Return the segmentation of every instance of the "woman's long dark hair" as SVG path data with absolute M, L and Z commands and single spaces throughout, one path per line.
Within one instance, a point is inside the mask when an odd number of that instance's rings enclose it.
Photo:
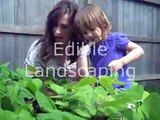
M 53 27 L 57 25 L 58 23 L 59 18 L 63 15 L 67 13 L 69 15 L 70 19 L 70 24 L 73 25 L 74 23 L 74 18 L 78 10 L 78 6 L 75 3 L 68 0 L 63 0 L 59 2 L 54 6 L 54 7 L 49 13 L 47 17 L 45 32 L 44 36 L 40 39 L 38 43 L 42 43 L 41 50 L 41 56 L 42 60 L 46 63 L 49 59 L 49 58 L 53 57 L 54 53 L 54 47 L 55 39 L 53 33 Z M 67 59 L 71 60 L 71 64 L 72 63 L 76 61 L 78 57 L 77 52 L 78 52 L 76 48 L 78 44 L 80 48 L 81 44 L 82 45 L 75 32 L 75 30 L 71 30 L 74 32 L 71 35 L 70 42 L 73 46 L 74 43 L 74 55 L 68 57 L 70 58 Z M 73 51 L 70 48 L 69 52 Z M 74 29 L 74 28 L 75 27 L 71 28 Z M 80 42 L 79 43 L 79 44 L 76 43 Z

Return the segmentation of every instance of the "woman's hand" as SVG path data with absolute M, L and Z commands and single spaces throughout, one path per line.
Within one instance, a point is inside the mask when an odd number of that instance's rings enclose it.
M 123 67 L 123 63 L 121 59 L 117 59 L 119 60 L 114 60 L 109 63 L 107 67 L 107 69 L 111 71 L 111 72 L 115 72 L 122 68 Z

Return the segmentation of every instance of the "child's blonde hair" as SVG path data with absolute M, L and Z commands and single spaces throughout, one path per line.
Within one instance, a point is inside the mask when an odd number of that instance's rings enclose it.
M 75 21 L 74 21 L 77 32 L 83 40 L 83 37 L 84 39 L 82 32 L 83 28 L 84 29 L 94 30 L 97 26 L 98 27 L 102 30 L 102 38 L 103 38 L 108 34 L 109 34 L 112 28 L 110 23 L 108 19 L 102 10 L 97 6 L 93 4 L 88 4 L 84 6 L 77 12 L 77 13 L 75 17 Z

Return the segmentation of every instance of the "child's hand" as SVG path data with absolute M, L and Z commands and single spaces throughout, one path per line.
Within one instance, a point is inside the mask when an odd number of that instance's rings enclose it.
M 90 53 L 90 48 L 94 43 L 93 42 L 89 42 L 87 45 L 83 46 L 82 47 L 80 50 L 79 56 L 81 57 L 86 56 Z
M 112 72 L 116 72 L 117 71 L 123 67 L 123 63 L 120 59 L 118 60 L 114 60 L 109 63 L 107 67 L 109 71 L 110 70 Z

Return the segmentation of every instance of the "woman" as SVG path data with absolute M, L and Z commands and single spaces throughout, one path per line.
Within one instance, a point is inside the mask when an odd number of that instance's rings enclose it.
M 75 14 L 76 14 L 78 10 L 78 6 L 73 2 L 67 0 L 63 0 L 59 2 L 54 6 L 54 7 L 49 13 L 47 17 L 45 32 L 44 36 L 40 39 L 35 41 L 31 46 L 28 52 L 27 56 L 25 60 L 25 64 L 28 66 L 32 66 L 36 68 L 36 71 L 38 71 L 38 75 L 35 71 L 32 74 L 28 69 L 25 71 L 28 71 L 28 75 L 36 76 L 40 75 L 41 78 L 44 74 L 46 75 L 50 74 L 47 72 L 52 69 L 52 73 L 53 77 L 57 76 L 58 74 L 58 77 L 69 77 L 73 79 L 77 77 L 78 68 L 85 66 L 87 60 L 82 57 L 78 57 L 78 53 L 79 49 L 82 44 L 78 39 L 75 33 L 74 27 L 73 26 Z M 84 70 L 78 70 L 82 73 L 86 73 L 82 71 Z M 82 60 L 83 58 L 83 62 L 81 62 Z

